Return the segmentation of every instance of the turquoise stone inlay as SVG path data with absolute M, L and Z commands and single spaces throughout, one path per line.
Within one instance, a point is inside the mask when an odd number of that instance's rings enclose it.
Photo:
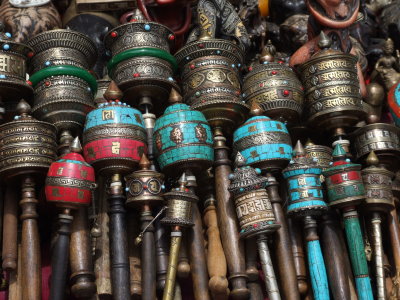
M 140 111 L 136 109 L 120 104 L 116 104 L 114 105 L 109 105 L 103 106 L 89 112 L 87 116 L 84 130 L 87 130 L 93 127 L 108 124 L 117 124 L 124 125 L 122 124 L 135 125 L 144 128 L 144 123 L 142 115 Z
M 247 164 L 254 166 L 259 166 L 263 168 L 274 165 L 274 161 L 279 163 L 275 166 L 279 169 L 279 166 L 285 167 L 291 158 L 292 156 L 292 147 L 289 133 L 286 127 L 283 123 L 276 121 L 264 116 L 255 116 L 248 120 L 234 132 L 233 138 L 234 142 L 233 149 L 240 152 L 246 160 Z M 271 162 L 264 164 L 259 164 L 263 162 Z
M 214 161 L 213 139 L 212 132 L 205 117 L 201 112 L 192 110 L 185 104 L 178 103 L 170 106 L 166 109 L 164 115 L 157 119 L 154 129 L 154 137 L 153 137 L 155 152 L 159 164 L 162 169 L 175 164 L 184 163 L 189 161 L 194 163 L 201 162 L 210 164 Z

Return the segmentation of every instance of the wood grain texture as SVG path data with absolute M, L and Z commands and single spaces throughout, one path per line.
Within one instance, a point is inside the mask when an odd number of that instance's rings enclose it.
M 18 188 L 13 185 L 8 185 L 5 190 L 4 204 L 3 227 L 3 235 L 2 256 L 3 264 L 2 262 L 3 269 L 9 272 L 17 269 L 17 240 L 18 218 L 18 195 L 17 197 Z
M 71 287 L 71 291 L 76 298 L 88 298 L 94 295 L 96 291 L 96 286 L 94 282 L 95 277 L 94 276 L 92 256 L 90 251 L 91 243 L 89 235 L 88 216 L 86 207 L 82 207 L 74 212 L 74 219 L 72 225 L 72 229 L 70 247 Z
M 141 299 L 143 291 L 142 284 L 142 274 L 141 255 L 141 251 L 139 247 L 134 243 L 135 239 L 140 233 L 140 226 L 139 222 L 140 218 L 138 213 L 135 211 L 129 211 L 127 214 L 127 225 L 128 247 L 129 260 L 130 282 L 130 293 L 132 299 Z
M 228 190 L 230 183 L 228 176 L 232 172 L 230 160 L 228 158 L 228 150 L 225 144 L 225 140 L 221 135 L 215 134 L 217 136 L 213 139 L 216 141 L 214 146 L 215 152 L 215 161 L 214 165 L 215 183 L 217 206 L 217 212 L 219 228 L 225 229 L 220 231 L 222 243 L 226 257 L 230 277 L 229 281 L 232 287 L 230 295 L 232 299 L 239 300 L 249 299 L 249 291 L 246 285 L 247 277 L 245 271 L 244 248 L 244 244 L 239 238 L 239 226 L 234 205 L 232 196 Z
M 22 199 L 20 203 L 22 210 L 21 218 L 22 222 L 21 253 L 22 258 L 21 260 L 22 268 L 21 272 L 22 282 L 22 298 L 25 300 L 37 300 L 41 298 L 41 269 L 40 246 L 40 239 L 38 229 L 37 219 L 39 217 L 37 213 L 36 208 L 38 201 L 35 196 L 35 182 L 33 178 L 27 175 L 22 182 Z
M 264 298 L 262 289 L 260 284 L 259 277 L 259 271 L 257 267 L 257 260 L 258 254 L 256 246 L 256 240 L 253 238 L 249 239 L 246 239 L 245 244 L 246 273 L 248 277 L 248 283 L 247 285 L 250 291 L 250 300 L 261 300 Z
M 142 300 L 152 300 L 156 298 L 156 275 L 155 252 L 155 247 L 154 230 L 155 230 L 153 225 L 147 226 L 153 219 L 151 211 L 147 210 L 143 210 L 140 217 L 141 223 L 141 230 L 143 230 L 147 227 L 146 231 L 143 235 L 141 246 L 141 263 L 142 279 L 141 277 L 142 285 Z

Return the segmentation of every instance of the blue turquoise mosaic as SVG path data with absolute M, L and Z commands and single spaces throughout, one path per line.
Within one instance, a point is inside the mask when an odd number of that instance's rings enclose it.
M 142 115 L 140 111 L 127 105 L 123 104 L 113 104 L 115 105 L 107 104 L 102 104 L 97 108 L 88 113 L 85 125 L 84 130 L 87 130 L 93 127 L 109 124 L 114 124 L 125 125 L 123 124 L 131 125 L 135 125 L 144 129 L 144 123 Z
M 214 161 L 213 138 L 211 129 L 205 117 L 201 112 L 192 110 L 185 104 L 180 103 L 169 106 L 165 111 L 164 115 L 157 119 L 154 129 L 154 134 L 153 138 L 155 151 L 159 165 L 163 169 L 169 166 L 190 161 L 194 163 L 207 161 L 210 165 Z
M 283 161 L 283 167 L 285 167 L 292 157 L 292 148 L 290 135 L 285 125 L 281 122 L 273 120 L 265 116 L 255 116 L 248 120 L 234 132 L 233 138 L 234 142 L 233 147 L 235 151 L 239 151 L 244 157 L 248 165 L 259 166 L 259 163 L 267 161 L 271 161 L 271 165 L 275 161 Z

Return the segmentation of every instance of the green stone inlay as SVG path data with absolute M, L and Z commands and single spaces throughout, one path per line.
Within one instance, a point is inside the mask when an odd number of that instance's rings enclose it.
M 334 157 L 345 156 L 346 154 L 346 152 L 340 144 L 337 144 L 334 149 L 332 155 Z
M 358 217 L 352 216 L 354 217 L 345 217 L 344 220 L 345 229 L 347 241 L 349 248 L 349 252 L 352 265 L 353 272 L 356 277 L 364 276 L 368 276 L 368 269 L 366 257 L 365 253 L 364 248 L 363 238 L 359 221 Z

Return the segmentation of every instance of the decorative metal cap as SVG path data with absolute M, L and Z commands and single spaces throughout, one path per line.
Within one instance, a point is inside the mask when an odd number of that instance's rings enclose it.
M 169 103 L 172 104 L 178 103 L 182 103 L 182 97 L 178 91 L 176 89 L 172 88 L 169 96 Z
M 260 57 L 260 63 L 268 62 L 272 62 L 274 61 L 274 57 L 276 53 L 276 49 L 274 45 L 272 44 L 271 40 L 268 40 L 267 44 L 262 50 Z
M 105 93 L 104 94 L 104 98 L 108 101 L 121 101 L 121 99 L 123 95 L 122 91 L 119 88 L 115 82 L 115 81 L 112 80 L 109 85 Z
M 82 152 L 82 148 L 78 135 L 73 141 L 70 146 L 70 148 L 71 152 L 76 153 L 80 153 Z
M 254 101 L 251 103 L 250 110 L 250 115 L 253 116 L 262 116 L 264 111 L 259 104 Z
M 131 21 L 137 21 L 135 22 L 139 21 L 139 22 L 143 21 L 147 21 L 145 17 L 139 8 L 135 8 L 133 11 L 133 13 L 131 17 Z
M 334 160 L 342 160 L 346 158 L 346 152 L 341 145 L 342 144 L 336 144 L 336 145 L 332 153 L 332 156 Z
M 322 30 L 319 36 L 318 46 L 321 50 L 330 48 L 332 44 L 332 40 L 327 36 L 323 30 Z
M 151 163 L 148 159 L 146 155 L 147 154 L 143 154 L 139 162 L 139 166 L 140 170 L 149 170 L 151 165 Z
M 366 160 L 367 165 L 370 166 L 378 166 L 379 163 L 379 159 L 376 155 L 374 151 L 371 151 Z
M 229 175 L 229 179 L 232 180 L 228 190 L 235 195 L 237 195 L 251 191 L 263 188 L 265 187 L 268 178 L 259 176 L 261 174 L 261 170 L 257 168 L 253 168 L 249 166 L 245 166 L 245 159 L 239 151 L 236 156 L 235 163 L 236 167 L 234 173 Z

